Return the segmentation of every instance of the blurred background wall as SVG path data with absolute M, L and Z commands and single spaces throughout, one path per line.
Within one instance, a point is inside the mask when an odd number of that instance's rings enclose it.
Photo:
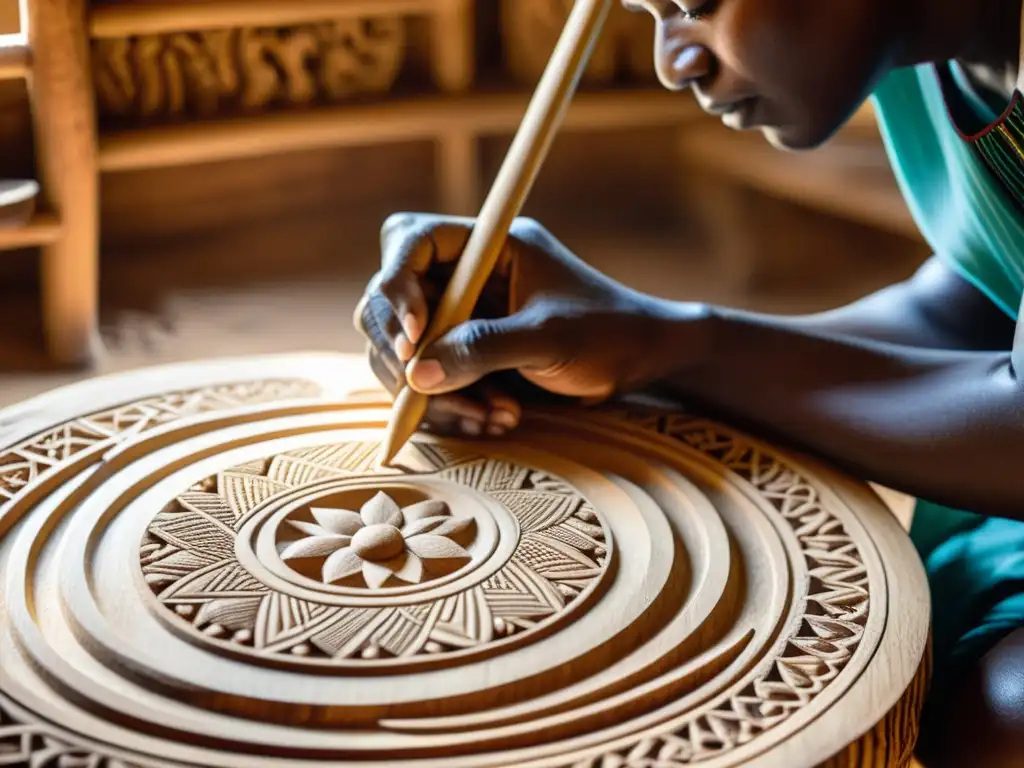
M 93 71 L 101 131 L 101 156 L 139 156 L 137 137 L 174 135 L 185 153 L 212 129 L 287 115 L 300 120 L 347 110 L 365 136 L 354 145 L 295 148 L 192 163 L 127 161 L 101 178 L 102 322 L 107 351 L 99 371 L 173 360 L 296 349 L 361 349 L 350 327 L 350 312 L 376 265 L 378 226 L 397 209 L 472 213 L 494 175 L 530 92 L 561 27 L 570 0 L 478 0 L 348 21 L 254 27 L 241 20 L 218 29 L 192 30 L 183 11 L 180 31 L 106 36 L 92 42 Z M 690 96 L 659 90 L 650 63 L 652 25 L 647 17 L 618 12 L 580 92 L 580 116 L 558 139 L 526 211 L 546 224 L 585 259 L 638 288 L 678 299 L 696 298 L 786 313 L 833 307 L 910 274 L 927 254 L 895 187 L 868 110 L 826 147 L 801 156 L 773 151 L 758 134 L 735 134 L 697 111 Z M 32 250 L 0 253 L 0 404 L 83 374 L 79 372 L 48 373 L 39 333 L 38 260 Z M 0 177 L 21 178 L 34 175 L 31 111 L 25 82 L 0 83 Z M 436 135 L 375 141 L 374 109 L 407 109 L 410 121 L 437 123 Z M 93 7 L 129 18 L 146 0 L 111 0 Z M 0 33 L 15 31 L 17 0 L 0 0 Z M 454 59 L 451 46 L 468 37 L 472 56 Z M 282 7 L 301 8 L 301 0 L 281 0 Z

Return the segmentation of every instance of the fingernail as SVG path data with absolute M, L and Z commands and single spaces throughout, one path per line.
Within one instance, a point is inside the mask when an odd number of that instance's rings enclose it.
M 505 410 L 493 410 L 489 416 L 489 421 L 506 429 L 510 429 L 516 427 L 516 418 L 514 414 Z
M 396 356 L 403 362 L 408 362 L 413 356 L 415 352 L 415 347 L 404 333 L 397 336 L 394 344 Z
M 495 437 L 500 437 L 504 436 L 507 431 L 505 427 L 497 424 L 490 424 L 487 428 L 488 435 Z
M 685 74 L 687 70 L 693 66 L 699 56 L 701 51 L 699 47 L 691 45 L 686 47 L 683 51 L 678 54 L 673 63 L 673 69 L 677 72 Z
M 440 363 L 436 360 L 429 359 L 427 360 L 420 359 L 413 363 L 409 372 L 409 380 L 417 389 L 426 390 L 432 389 L 443 383 L 446 377 L 446 373 Z
M 402 325 L 405 333 L 409 340 L 414 344 L 418 342 L 422 331 L 418 319 L 411 313 L 407 313 L 402 320 Z
M 469 418 L 462 418 L 460 421 L 460 426 L 463 432 L 471 436 L 477 436 L 481 434 L 482 426 L 480 422 Z

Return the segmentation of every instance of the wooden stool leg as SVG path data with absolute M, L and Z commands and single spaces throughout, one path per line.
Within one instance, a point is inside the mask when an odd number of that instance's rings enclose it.
M 61 365 L 87 364 L 98 347 L 98 185 L 96 119 L 91 77 L 86 0 L 30 0 L 28 36 L 33 58 L 29 82 L 43 202 L 61 218 L 63 231 L 59 240 L 42 248 L 42 297 L 44 325 L 50 356 Z

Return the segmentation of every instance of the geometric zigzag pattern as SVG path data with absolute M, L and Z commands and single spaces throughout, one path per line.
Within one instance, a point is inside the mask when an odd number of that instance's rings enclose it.
M 709 714 L 677 726 L 674 731 L 601 756 L 575 763 L 571 768 L 674 768 L 706 760 L 747 742 L 786 719 L 820 692 L 856 652 L 868 605 L 867 580 L 855 546 L 836 519 L 822 509 L 813 488 L 805 480 L 758 451 L 685 416 L 666 417 L 647 411 L 628 413 L 630 420 L 671 436 L 712 455 L 762 490 L 791 526 L 801 542 L 812 580 L 806 619 L 783 659 L 744 690 L 721 704 Z M 149 427 L 195 412 L 249 402 L 316 395 L 314 385 L 307 382 L 258 382 L 254 385 L 241 385 L 174 394 L 107 411 L 35 437 L 0 456 L 0 502 L 13 497 L 23 487 L 54 467 L 60 460 L 100 441 L 127 437 Z M 18 709 L 0 693 L 0 766 L 119 768 L 135 768 L 132 764 L 65 743 L 49 734 L 47 728 L 17 714 Z M 238 393 L 244 387 L 266 385 L 274 392 Z M 195 397 L 202 392 L 214 395 L 208 400 Z
M 556 477 L 505 462 L 454 454 L 439 446 L 417 445 L 438 477 L 481 491 L 502 504 L 517 518 L 522 535 L 509 561 L 486 581 L 447 598 L 402 607 L 346 608 L 294 597 L 273 590 L 251 576 L 235 559 L 235 536 L 252 508 L 277 496 L 328 478 L 370 475 L 376 469 L 376 442 L 351 442 L 295 450 L 224 472 L 193 487 L 153 519 L 141 551 L 143 574 L 157 598 L 168 608 L 216 643 L 261 656 L 284 654 L 294 660 L 364 660 L 444 654 L 482 646 L 530 630 L 560 614 L 603 573 L 606 560 L 606 535 L 589 503 L 570 486 Z
M 320 394 L 319 385 L 303 380 L 257 380 L 169 393 L 94 413 L 30 437 L 0 454 L 0 515 L 7 505 L 22 489 L 42 478 L 61 464 L 84 450 L 101 443 L 115 444 L 158 426 L 196 414 L 279 400 L 314 397 Z M 16 715 L 14 707 L 0 693 L 0 766 L 17 766 L 25 768 L 134 768 L 133 764 L 68 743 L 54 736 L 43 726 Z
M 137 768 L 134 764 L 106 755 L 99 754 L 86 747 L 77 746 L 55 736 L 42 724 L 25 722 L 28 718 L 18 717 L 6 698 L 0 693 L 0 765 L 21 768 Z
M 75 455 L 99 443 L 121 441 L 158 426 L 193 415 L 251 404 L 288 399 L 315 397 L 321 389 L 311 382 L 300 380 L 261 380 L 169 393 L 120 406 L 77 419 L 32 437 L 0 454 L 0 509 L 21 490 Z
M 679 440 L 712 457 L 756 487 L 793 530 L 808 566 L 809 580 L 807 602 L 799 631 L 789 639 L 784 652 L 737 694 L 729 697 L 706 713 L 675 725 L 672 732 L 640 741 L 634 745 L 572 764 L 566 768 L 676 768 L 708 760 L 745 744 L 789 718 L 823 691 L 851 660 L 861 640 L 869 606 L 868 578 L 858 548 L 838 519 L 822 505 L 817 490 L 806 479 L 756 447 L 685 415 L 643 413 L 629 415 L 630 420 Z

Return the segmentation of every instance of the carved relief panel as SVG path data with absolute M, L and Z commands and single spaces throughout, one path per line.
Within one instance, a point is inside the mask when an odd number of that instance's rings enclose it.
M 73 394 L 80 403 L 110 387 L 136 400 L 71 418 L 12 443 L 2 451 L 6 493 L 0 516 L 0 762 L 12 755 L 23 764 L 104 766 L 371 765 L 394 767 L 667 768 L 695 765 L 777 768 L 908 765 L 928 674 L 926 586 L 908 539 L 878 499 L 858 485 L 703 418 L 648 410 L 528 414 L 521 432 L 497 442 L 467 442 L 417 435 L 388 470 L 374 461 L 390 404 L 378 396 L 330 398 L 316 391 L 353 378 L 351 360 L 305 366 L 312 378 L 198 385 L 189 366 L 153 378 L 138 373 Z
M 539 80 L 572 8 L 573 0 L 501 0 L 502 37 L 505 62 L 510 75 L 519 83 L 532 85 Z M 628 12 L 616 3 L 612 11 L 583 79 L 584 84 L 595 86 L 609 86 L 620 75 L 634 84 L 650 84 L 656 82 L 653 61 L 653 25 L 649 16 Z
M 145 120 L 209 116 L 265 110 L 276 107 L 345 101 L 389 92 L 402 69 L 406 42 L 406 19 L 394 15 L 336 20 L 284 28 L 221 29 L 117 39 L 100 39 L 93 42 L 94 79 L 100 115 Z

